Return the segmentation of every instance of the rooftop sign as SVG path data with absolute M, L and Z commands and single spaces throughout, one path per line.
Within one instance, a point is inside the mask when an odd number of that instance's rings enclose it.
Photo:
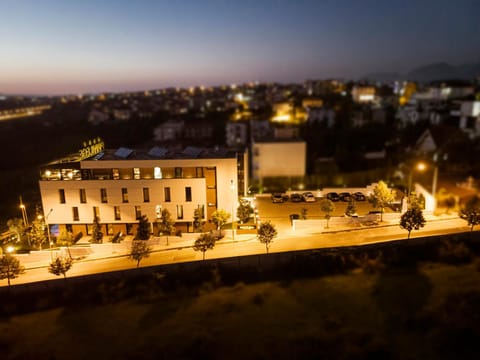
M 103 140 L 99 137 L 92 140 L 90 140 L 83 142 L 83 147 L 79 151 L 80 160 L 83 160 L 91 157 L 103 151 L 105 147 L 104 144 Z

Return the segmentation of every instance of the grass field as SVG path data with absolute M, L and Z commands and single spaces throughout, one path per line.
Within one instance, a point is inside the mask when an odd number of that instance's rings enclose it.
M 480 336 L 480 281 L 479 262 L 477 257 L 469 263 L 456 266 L 434 262 L 369 274 L 357 269 L 342 274 L 280 281 L 265 281 L 225 285 L 218 274 L 194 288 L 178 286 L 174 292 L 145 285 L 137 296 L 117 301 L 114 294 L 122 291 L 122 283 L 105 288 L 97 304 L 76 304 L 28 314 L 5 317 L 0 321 L 0 358 L 4 360 L 13 359 L 423 359 L 479 359 L 478 340 Z

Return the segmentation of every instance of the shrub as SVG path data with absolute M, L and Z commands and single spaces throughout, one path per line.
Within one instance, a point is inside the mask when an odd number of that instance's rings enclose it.
M 374 274 L 382 272 L 385 268 L 385 265 L 382 252 L 379 252 L 376 257 L 372 257 L 366 253 L 356 255 L 352 255 L 351 260 L 361 269 L 363 273 L 370 274 Z
M 442 241 L 442 243 L 438 249 L 438 260 L 445 263 L 452 264 L 458 264 L 470 262 L 472 258 L 472 253 L 468 247 L 466 246 L 464 242 L 460 242 L 446 239 Z

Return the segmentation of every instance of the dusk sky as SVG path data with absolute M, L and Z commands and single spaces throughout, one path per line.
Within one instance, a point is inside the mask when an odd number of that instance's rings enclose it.
M 0 0 L 0 93 L 14 94 L 58 94 L 153 89 L 173 86 L 216 85 L 255 81 L 302 82 L 307 78 L 354 78 L 374 72 L 406 72 L 417 66 L 442 61 L 455 65 L 480 61 L 480 0 L 405 0 L 401 1 L 379 0 L 246 0 L 240 1 L 202 0 L 166 1 L 156 0 L 86 0 L 78 1 L 56 0 Z

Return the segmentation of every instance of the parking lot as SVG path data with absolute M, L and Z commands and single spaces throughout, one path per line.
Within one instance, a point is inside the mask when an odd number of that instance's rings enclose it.
M 325 213 L 320 210 L 320 200 L 323 198 L 316 198 L 316 202 L 293 202 L 289 200 L 282 203 L 273 203 L 269 194 L 256 195 L 256 206 L 258 210 L 258 214 L 261 221 L 269 220 L 273 223 L 280 224 L 290 224 L 290 214 L 297 214 L 301 216 L 303 208 L 307 209 L 307 219 L 322 219 L 325 217 Z M 358 216 L 362 216 L 367 214 L 371 211 L 375 211 L 380 209 L 373 208 L 371 204 L 367 201 L 360 201 L 355 202 Z M 343 216 L 345 212 L 348 202 L 337 201 L 339 202 L 334 202 L 335 209 L 331 214 L 331 216 Z M 391 211 L 390 209 L 385 209 L 385 213 Z

